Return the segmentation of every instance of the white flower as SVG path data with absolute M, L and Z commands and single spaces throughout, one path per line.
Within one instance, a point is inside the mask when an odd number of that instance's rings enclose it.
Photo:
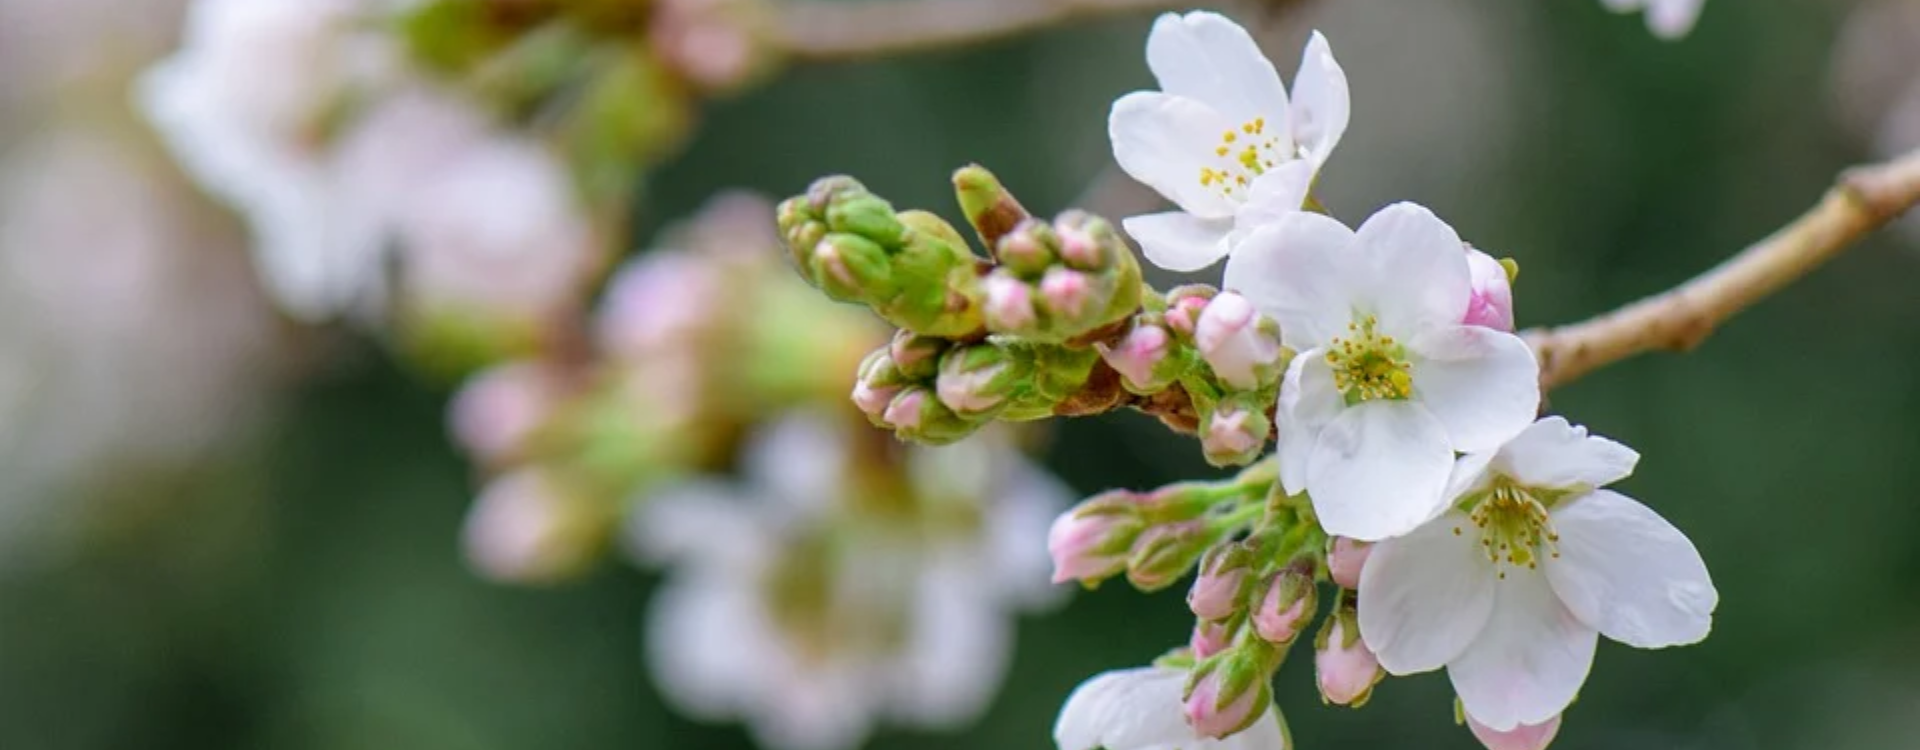
M 325 118 L 347 95 L 384 77 L 391 66 L 393 51 L 359 25 L 372 0 L 197 0 L 189 10 L 182 49 L 149 70 L 137 87 L 137 102 L 186 169 L 208 191 L 246 215 L 255 233 L 259 270 L 269 290 L 291 314 L 308 319 L 328 318 L 362 301 L 369 276 L 378 271 L 378 246 L 347 246 L 335 240 L 342 218 L 327 200 L 330 190 L 324 143 Z
M 1282 482 L 1289 493 L 1308 491 L 1327 533 L 1369 542 L 1409 532 L 1444 508 L 1446 483 L 1456 453 L 1494 449 L 1530 424 L 1539 403 L 1538 366 L 1528 346 L 1512 333 L 1463 324 L 1472 296 L 1467 255 L 1454 230 L 1421 206 L 1400 203 L 1378 212 L 1355 232 L 1326 216 L 1299 211 L 1253 233 L 1238 249 L 1226 269 L 1226 287 L 1238 291 L 1280 322 L 1284 343 L 1298 352 L 1283 380 L 1277 424 Z
M 1248 729 L 1220 740 L 1200 736 L 1187 722 L 1183 709 L 1183 693 L 1188 673 L 1175 669 L 1152 666 L 1103 673 L 1078 686 L 1063 706 L 1053 731 L 1057 750 L 1286 750 L 1288 742 L 1277 707 L 1270 709 Z
M 1554 417 L 1539 421 L 1499 449 L 1462 457 L 1454 482 L 1455 507 L 1410 535 L 1377 544 L 1363 572 L 1359 592 L 1360 632 L 1389 673 L 1406 675 L 1445 667 L 1468 715 L 1499 733 L 1548 722 L 1568 706 L 1587 676 L 1599 634 L 1640 649 L 1696 643 L 1708 634 L 1718 596 L 1698 551 L 1682 533 L 1644 505 L 1602 487 L 1629 475 L 1639 457 L 1633 450 Z
M 1625 13 L 1645 11 L 1648 28 L 1661 39 L 1674 40 L 1685 36 L 1691 31 L 1698 19 L 1705 0 L 1602 0 L 1603 5 L 1614 12 Z
M 1316 32 L 1306 47 L 1291 101 L 1277 71 L 1244 28 L 1215 13 L 1196 12 L 1185 15 L 1163 14 L 1152 28 L 1147 47 L 1148 63 L 1162 91 L 1130 93 L 1114 103 L 1108 127 L 1117 162 L 1129 175 L 1154 189 L 1182 210 L 1127 218 L 1123 224 L 1154 264 L 1175 271 L 1197 271 L 1227 256 L 1236 242 L 1253 228 L 1301 207 L 1316 175 L 1345 132 L 1350 114 L 1348 84 L 1324 37 Z
M 864 496 L 848 470 L 874 467 L 850 454 L 848 426 L 817 418 L 794 416 L 766 430 L 745 456 L 746 486 L 701 482 L 647 499 L 636 519 L 636 550 L 647 559 L 674 566 L 649 615 L 649 663 L 668 700 L 695 717 L 746 720 L 762 745 L 781 750 L 833 750 L 857 746 L 880 721 L 930 727 L 956 727 L 976 718 L 994 694 L 1010 661 L 1013 611 L 1054 601 L 1044 543 L 1051 518 L 1066 501 L 1058 483 L 1005 451 L 1006 444 L 977 440 L 944 449 L 916 449 L 907 468 L 912 496 Z

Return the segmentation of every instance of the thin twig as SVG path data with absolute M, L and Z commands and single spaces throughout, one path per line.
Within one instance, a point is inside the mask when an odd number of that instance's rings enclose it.
M 1920 149 L 1889 162 L 1857 168 L 1844 172 L 1818 205 L 1779 231 L 1682 285 L 1589 320 L 1566 326 L 1528 331 L 1523 334 L 1540 358 L 1543 389 L 1564 385 L 1602 367 L 1651 350 L 1685 351 L 1699 345 L 1725 320 L 1807 274 L 1920 202 Z
M 1189 0 L 929 0 L 793 0 L 781 7 L 777 29 L 783 48 L 796 59 L 823 61 L 878 57 L 896 53 L 966 45 L 1029 32 L 1099 16 L 1185 8 L 1196 4 Z

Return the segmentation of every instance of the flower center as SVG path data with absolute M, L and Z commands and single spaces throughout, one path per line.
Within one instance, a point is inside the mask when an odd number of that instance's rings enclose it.
M 1224 197 L 1236 200 L 1245 200 L 1246 192 L 1253 180 L 1282 161 L 1294 158 L 1283 147 L 1280 137 L 1268 135 L 1265 118 L 1256 118 L 1241 125 L 1238 129 L 1225 131 L 1214 150 L 1219 166 L 1203 166 L 1200 171 L 1199 181 L 1202 186 L 1215 190 Z
M 1392 337 L 1380 334 L 1377 329 L 1377 319 L 1370 315 L 1348 324 L 1348 336 L 1334 339 L 1328 348 L 1325 361 L 1332 367 L 1335 384 L 1349 406 L 1377 399 L 1402 400 L 1410 398 L 1412 386 L 1411 363 L 1406 359 L 1404 347 Z
M 1543 552 L 1558 559 L 1557 543 L 1560 538 L 1554 530 L 1546 506 L 1526 489 L 1502 479 L 1473 507 L 1470 517 L 1480 534 L 1480 543 L 1487 558 L 1495 567 L 1501 580 L 1506 578 L 1506 566 L 1537 570 Z M 1462 529 L 1457 526 L 1453 529 L 1455 535 L 1462 535 Z

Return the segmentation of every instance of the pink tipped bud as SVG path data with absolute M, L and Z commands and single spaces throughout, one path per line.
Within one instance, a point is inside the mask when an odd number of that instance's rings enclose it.
M 921 429 L 927 420 L 929 408 L 937 402 L 929 391 L 921 386 L 900 391 L 889 403 L 882 413 L 882 420 L 897 430 L 911 432 Z
M 1301 628 L 1311 620 L 1317 607 L 1317 592 L 1312 580 L 1296 571 L 1288 570 L 1272 576 L 1261 593 L 1261 597 L 1252 616 L 1252 623 L 1257 634 L 1266 641 L 1277 644 L 1291 643 L 1297 636 Z
M 1092 299 L 1092 285 L 1090 279 L 1083 273 L 1062 268 L 1053 268 L 1046 273 L 1039 286 L 1041 302 L 1045 309 L 1061 317 L 1078 318 L 1085 314 Z
M 879 420 L 884 418 L 889 405 L 898 395 L 903 387 L 901 376 L 894 364 L 888 350 L 882 349 L 870 353 L 860 366 L 851 397 L 856 406 L 871 419 Z
M 1207 304 L 1196 323 L 1194 338 L 1196 347 L 1222 383 L 1237 390 L 1254 390 L 1278 377 L 1282 352 L 1278 326 L 1260 314 L 1246 298 L 1234 292 L 1222 292 Z
M 1126 567 L 1132 546 L 1142 531 L 1143 524 L 1129 494 L 1116 492 L 1093 498 L 1059 516 L 1051 526 L 1048 539 L 1048 550 L 1054 564 L 1053 583 L 1062 583 L 1075 580 L 1091 584 L 1116 574 Z
M 1249 649 L 1238 649 L 1215 657 L 1198 666 L 1184 702 L 1184 712 L 1191 727 L 1200 735 L 1213 738 L 1224 738 L 1247 728 L 1260 718 L 1270 706 L 1269 674 L 1260 668 Z
M 1030 287 L 1014 276 L 1002 273 L 996 273 L 989 276 L 984 283 L 986 300 L 983 311 L 988 327 L 994 331 L 1015 332 L 1031 328 L 1037 320 Z
M 1028 383 L 1030 369 L 1017 360 L 1008 349 L 990 344 L 979 344 L 950 350 L 940 359 L 936 387 L 940 402 L 957 414 L 966 417 L 983 417 L 1005 405 L 1013 394 Z
M 1211 549 L 1204 559 L 1187 598 L 1190 609 L 1196 616 L 1204 620 L 1225 620 L 1240 610 L 1242 596 L 1249 573 L 1245 554 L 1240 554 L 1238 544 Z
M 1243 465 L 1251 462 L 1260 456 L 1271 433 L 1271 420 L 1261 411 L 1235 402 L 1223 402 L 1207 415 L 1201 429 L 1202 447 L 1207 460 L 1217 466 Z
M 1343 537 L 1334 537 L 1330 543 L 1327 558 L 1328 571 L 1334 583 L 1343 588 L 1351 590 L 1358 590 L 1364 564 L 1370 555 L 1372 548 L 1372 544 Z
M 1198 322 L 1210 300 L 1217 292 L 1210 287 L 1198 286 L 1188 286 L 1174 289 L 1168 293 L 1168 308 L 1165 314 L 1166 323 L 1169 329 L 1185 337 L 1192 338 L 1196 333 Z
M 1057 230 L 1060 246 L 1060 255 L 1067 264 L 1077 269 L 1088 270 L 1098 270 L 1106 264 L 1105 254 L 1099 241 L 1084 225 L 1071 225 L 1063 223 Z
M 1508 268 L 1488 254 L 1470 247 L 1467 251 L 1472 293 L 1463 324 L 1490 328 L 1511 333 L 1515 327 L 1511 279 Z
M 1328 629 L 1323 633 L 1325 640 L 1316 651 L 1315 660 L 1319 688 L 1324 699 L 1331 704 L 1359 707 L 1369 697 L 1372 689 L 1382 676 L 1382 671 L 1376 657 L 1359 636 L 1350 612 L 1343 612 L 1329 618 Z
M 1189 647 L 1195 659 L 1205 659 L 1223 651 L 1231 645 L 1232 639 L 1231 631 L 1226 622 L 1203 620 L 1196 624 L 1190 637 Z
M 1105 363 L 1121 375 L 1127 386 L 1135 391 L 1150 392 L 1166 388 L 1172 380 L 1168 373 L 1161 372 L 1171 353 L 1172 341 L 1166 329 L 1158 325 L 1143 323 L 1133 326 L 1120 341 L 1112 345 L 1097 345 Z
M 562 580 L 585 570 L 597 558 L 607 527 L 607 517 L 594 512 L 588 504 L 561 493 L 548 478 L 536 472 L 527 471 L 506 475 L 487 486 L 469 511 L 463 531 L 463 543 L 469 561 L 478 572 L 492 580 L 516 583 L 548 583 Z
M 951 341 L 940 337 L 920 335 L 906 330 L 897 331 L 887 350 L 895 368 L 899 370 L 903 378 L 910 380 L 922 380 L 932 377 L 936 373 L 940 355 L 944 353 Z
M 450 408 L 450 430 L 456 442 L 479 461 L 489 463 L 507 459 L 524 448 L 531 435 L 548 419 L 562 393 L 556 374 L 542 366 L 530 363 L 515 363 L 488 370 L 468 381 L 455 397 Z
M 1143 592 L 1158 591 L 1171 585 L 1188 572 L 1205 552 L 1218 540 L 1219 534 L 1202 519 L 1184 522 L 1159 524 L 1146 528 L 1139 536 L 1133 547 L 1126 569 L 1129 583 Z
M 1538 725 L 1519 725 L 1508 731 L 1495 730 L 1479 722 L 1470 714 L 1466 714 L 1466 721 L 1471 733 L 1489 750 L 1545 750 L 1556 736 L 1561 723 L 1561 716 L 1557 715 Z
M 1046 227 L 1043 223 L 1034 221 L 1017 226 L 1015 231 L 1002 238 L 996 250 L 995 257 L 1002 266 L 1021 274 L 1038 275 L 1054 262 L 1054 254 L 1049 248 L 1041 231 Z

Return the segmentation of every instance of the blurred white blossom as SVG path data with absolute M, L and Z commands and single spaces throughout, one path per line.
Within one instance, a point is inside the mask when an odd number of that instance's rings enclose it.
M 1055 724 L 1054 737 L 1057 750 L 1285 750 L 1289 746 L 1278 708 L 1271 707 L 1247 729 L 1222 739 L 1205 738 L 1189 725 L 1182 709 L 1187 672 L 1176 669 L 1152 666 L 1107 672 L 1082 683 L 1067 699 Z
M 763 745 L 784 750 L 829 750 L 856 746 L 881 722 L 930 727 L 957 727 L 977 717 L 995 692 L 1010 661 L 1013 613 L 1052 602 L 1045 543 L 1048 524 L 1067 496 L 1059 483 L 1018 457 L 1006 443 L 982 439 L 943 449 L 909 449 L 903 483 L 872 474 L 876 457 L 860 457 L 864 429 L 805 414 L 763 427 L 746 451 L 743 483 L 698 482 L 646 499 L 634 521 L 634 547 L 643 558 L 671 566 L 668 580 L 650 609 L 649 654 L 655 677 L 670 700 L 696 717 L 745 720 Z
M 1647 25 L 1653 34 L 1663 39 L 1674 40 L 1684 37 L 1693 29 L 1702 11 L 1705 0 L 1601 0 L 1603 5 L 1617 13 L 1644 12 Z

